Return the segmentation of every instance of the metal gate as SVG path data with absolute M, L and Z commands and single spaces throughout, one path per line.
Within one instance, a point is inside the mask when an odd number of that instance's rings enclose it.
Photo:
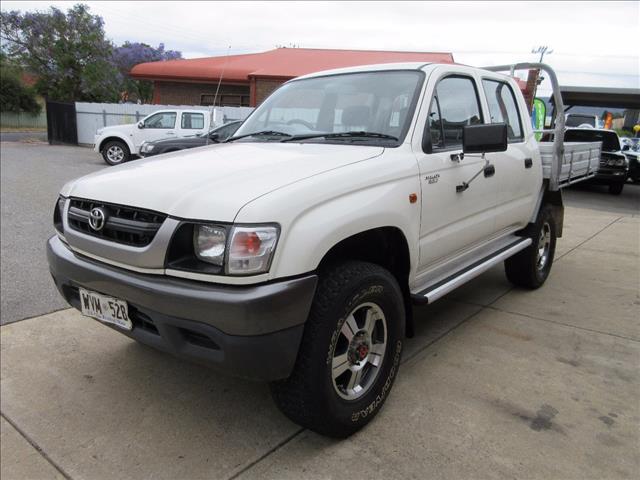
M 75 103 L 70 103 L 46 101 L 47 130 L 48 140 L 49 144 L 68 144 L 77 145 L 78 141 Z

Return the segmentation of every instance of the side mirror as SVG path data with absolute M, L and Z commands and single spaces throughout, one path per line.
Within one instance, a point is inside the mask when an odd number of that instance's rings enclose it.
M 209 134 L 209 139 L 213 141 L 219 141 L 219 135 L 218 133 L 214 133 L 210 135 Z
M 622 151 L 626 151 L 630 150 L 630 145 L 626 144 L 625 144 L 622 149 Z
M 504 123 L 496 124 L 485 124 L 469 126 L 464 126 L 463 131 L 463 153 L 480 153 L 501 152 L 507 150 L 507 125 Z
M 142 121 L 138 122 L 137 127 L 140 129 L 146 128 L 145 127 L 144 123 L 145 122 Z

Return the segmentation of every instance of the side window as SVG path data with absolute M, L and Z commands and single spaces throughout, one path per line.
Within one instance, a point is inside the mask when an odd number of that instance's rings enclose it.
M 153 115 L 146 120 L 145 121 L 145 128 L 156 129 L 171 129 L 175 127 L 177 112 L 164 112 Z
M 484 79 L 483 86 L 487 99 L 491 119 L 491 123 L 506 123 L 508 132 L 508 141 L 518 141 L 523 139 L 522 125 L 514 94 L 510 86 L 503 82 Z
M 432 137 L 432 144 L 434 148 L 455 148 L 462 146 L 462 135 L 464 126 L 482 124 L 482 118 L 478 96 L 474 81 L 469 77 L 452 76 L 445 78 L 438 83 L 430 111 L 429 123 Z M 439 128 L 440 132 L 433 132 Z
M 237 129 L 238 128 L 238 124 L 234 124 L 222 127 L 221 127 L 214 132 L 218 135 L 218 140 L 220 141 L 225 140 L 233 134 Z
M 429 112 L 429 117 L 428 122 L 430 133 L 431 140 L 431 144 L 433 148 L 444 148 L 444 136 L 442 130 L 442 125 L 438 100 L 437 94 L 432 98 L 431 106 Z
M 182 113 L 181 122 L 181 129 L 204 129 L 204 114 L 198 113 L 190 113 L 186 112 Z

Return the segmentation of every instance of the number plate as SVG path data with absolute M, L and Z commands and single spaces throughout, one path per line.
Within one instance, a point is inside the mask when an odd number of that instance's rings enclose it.
M 121 328 L 128 330 L 132 330 L 132 324 L 128 314 L 128 307 L 126 302 L 115 298 L 103 295 L 80 288 L 79 290 L 81 306 L 81 310 L 83 314 L 97 319 L 107 323 L 113 324 Z

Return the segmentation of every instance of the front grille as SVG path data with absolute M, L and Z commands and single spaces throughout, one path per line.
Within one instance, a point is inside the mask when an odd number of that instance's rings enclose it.
M 82 199 L 71 199 L 68 214 L 68 224 L 73 229 L 89 235 L 119 243 L 137 247 L 147 246 L 153 239 L 165 219 L 166 215 L 153 211 Z M 101 229 L 96 230 L 90 226 L 90 214 L 94 208 L 100 208 L 104 213 L 104 224 Z

